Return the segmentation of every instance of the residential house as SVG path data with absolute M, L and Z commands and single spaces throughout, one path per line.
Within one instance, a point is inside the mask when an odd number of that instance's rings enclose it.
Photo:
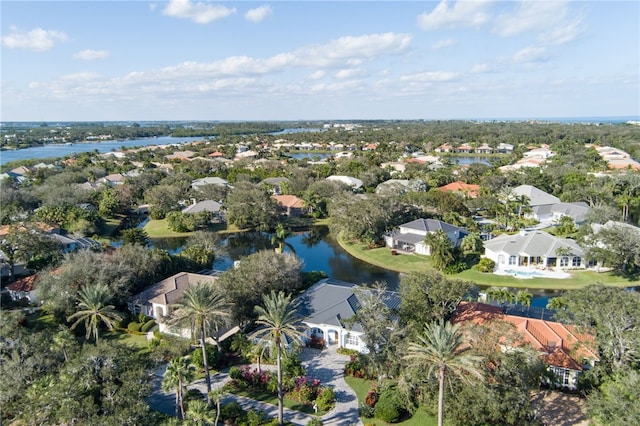
M 468 184 L 464 182 L 460 181 L 456 181 L 440 187 L 437 189 L 443 192 L 453 192 L 462 195 L 466 198 L 474 198 L 478 197 L 480 189 L 479 185 L 472 184 Z
M 402 225 L 396 230 L 389 233 L 384 236 L 386 246 L 392 249 L 401 251 L 426 255 L 430 255 L 430 247 L 425 241 L 425 237 L 431 233 L 435 233 L 441 230 L 446 234 L 454 247 L 459 246 L 462 240 L 469 232 L 463 228 L 458 227 L 439 220 L 431 219 L 418 219 Z
M 24 175 L 9 171 L 10 172 L 0 173 L 0 180 L 6 179 L 10 179 L 15 182 L 20 184 L 24 183 L 28 181 L 28 178 Z
M 23 299 L 27 299 L 31 303 L 37 303 L 38 299 L 37 296 L 36 285 L 37 275 L 33 275 L 17 280 L 10 284 L 5 287 L 5 291 L 7 291 L 13 301 L 19 301 Z
M 376 188 L 376 194 L 398 195 L 406 192 L 410 190 L 410 180 L 406 179 L 390 179 L 386 181 L 379 184 Z
M 298 304 L 298 312 L 306 329 L 304 333 L 307 339 L 322 340 L 326 346 L 336 346 L 364 353 L 369 352 L 363 340 L 364 331 L 359 323 L 347 324 L 347 320 L 353 317 L 362 306 L 355 284 L 337 280 L 331 278 L 327 278 L 319 281 L 302 294 L 297 300 Z M 400 303 L 400 294 L 392 291 L 383 291 L 381 295 L 384 302 L 391 310 L 398 310 Z M 367 290 L 363 288 L 363 291 L 375 291 L 371 289 Z
M 475 153 L 480 154 L 492 154 L 493 152 L 493 148 L 486 143 L 483 143 L 483 144 L 475 149 Z
M 484 242 L 485 250 L 484 256 L 494 261 L 498 270 L 502 269 L 520 266 L 535 266 L 543 268 L 554 267 L 563 269 L 574 268 L 587 268 L 587 263 L 584 250 L 573 240 L 557 237 L 543 231 L 521 231 L 514 235 L 504 234 Z
M 514 149 L 514 145 L 506 143 L 499 143 L 496 148 L 496 153 L 505 154 L 510 154 Z
M 282 210 L 285 215 L 291 217 L 298 217 L 306 213 L 306 204 L 303 200 L 298 197 L 294 195 L 273 195 L 272 197 L 278 204 Z
M 214 217 L 219 220 L 224 220 L 224 216 L 221 210 L 222 204 L 214 200 L 206 200 L 197 202 L 193 198 L 192 204 L 182 209 L 182 214 L 194 214 L 199 213 L 205 211 L 212 213 Z
M 571 390 L 577 389 L 577 378 L 583 371 L 592 367 L 599 358 L 593 346 L 594 339 L 592 335 L 580 332 L 575 327 L 557 322 L 504 314 L 501 307 L 475 302 L 461 302 L 458 307 L 454 316 L 453 322 L 459 323 L 472 322 L 476 324 L 490 324 L 494 321 L 503 321 L 513 325 L 515 331 L 522 335 L 522 342 L 529 345 L 538 352 L 540 358 L 555 375 L 554 385 Z M 504 350 L 513 349 L 503 341 L 502 345 Z
M 571 217 L 576 224 L 583 223 L 590 208 L 586 203 L 580 202 L 564 203 L 559 198 L 545 192 L 531 185 L 521 185 L 513 189 L 513 193 L 518 196 L 525 196 L 529 200 L 528 205 L 530 211 L 525 213 L 525 217 L 532 218 L 541 223 L 551 225 L 558 223 L 562 216 L 566 216 Z
M 114 174 L 110 174 L 106 176 L 96 179 L 96 183 L 99 184 L 103 184 L 108 185 L 112 187 L 124 184 L 126 180 L 126 176 L 120 173 L 116 173 Z
M 363 186 L 363 182 L 359 179 L 353 177 L 340 175 L 332 175 L 326 178 L 328 180 L 340 182 L 345 184 L 351 187 L 355 191 L 359 190 Z
M 172 154 L 164 156 L 168 160 L 190 161 L 192 157 L 193 157 L 197 154 L 195 152 L 186 150 L 187 151 L 176 151 Z
M 441 145 L 434 150 L 435 152 L 442 153 L 446 153 L 453 152 L 454 150 L 454 149 L 450 144 L 446 143 L 442 145 Z
M 57 234 L 50 234 L 49 236 L 53 239 L 59 243 L 61 252 L 64 254 L 74 252 L 80 250 L 97 250 L 101 247 L 100 243 L 90 238 L 84 237 L 76 237 L 67 235 Z
M 473 152 L 474 150 L 474 148 L 470 145 L 465 143 L 460 145 L 455 149 L 455 153 L 469 154 Z
M 231 186 L 227 180 L 217 177 L 207 177 L 203 178 L 192 180 L 191 186 L 194 190 L 198 190 L 202 187 L 208 185 L 217 185 L 226 187 L 231 189 Z
M 217 270 L 207 274 L 182 272 L 171 276 L 153 285 L 141 292 L 131 297 L 127 303 L 129 311 L 135 315 L 142 313 L 160 322 L 170 314 L 176 303 L 180 302 L 186 289 L 198 283 L 213 282 L 217 279 Z
M 283 177 L 273 177 L 271 178 L 267 178 L 261 181 L 259 185 L 262 186 L 267 186 L 271 191 L 272 195 L 280 195 L 284 192 L 283 187 L 284 188 L 291 183 L 290 179 Z

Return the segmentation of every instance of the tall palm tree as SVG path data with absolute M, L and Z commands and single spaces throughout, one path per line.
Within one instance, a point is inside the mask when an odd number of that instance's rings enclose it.
M 435 375 L 439 383 L 438 412 L 438 426 L 443 426 L 444 395 L 445 381 L 450 374 L 466 380 L 471 376 L 482 378 L 483 374 L 479 366 L 482 357 L 466 353 L 466 349 L 462 348 L 462 337 L 459 324 L 454 325 L 440 321 L 425 325 L 424 333 L 417 337 L 417 342 L 410 343 L 404 359 L 413 360 L 416 367 L 426 367 L 427 376 Z
M 257 321 L 258 329 L 248 337 L 252 340 L 256 339 L 267 341 L 276 349 L 278 392 L 278 419 L 279 425 L 283 425 L 283 389 L 282 366 L 282 352 L 286 347 L 289 342 L 300 342 L 302 333 L 297 327 L 299 320 L 296 310 L 296 305 L 292 302 L 291 297 L 282 292 L 277 292 L 273 291 L 268 295 L 264 295 L 263 300 L 264 306 L 256 306 L 255 310 L 258 315 Z
M 67 321 L 77 320 L 72 324 L 71 329 L 75 329 L 83 321 L 86 329 L 85 339 L 88 340 L 92 334 L 96 344 L 98 343 L 99 331 L 99 327 L 100 323 L 104 323 L 108 329 L 112 330 L 116 322 L 122 318 L 115 310 L 114 306 L 107 304 L 111 297 L 110 289 L 105 285 L 101 284 L 96 284 L 82 288 L 79 293 L 77 298 L 78 302 L 78 311 L 67 318 Z
M 222 326 L 227 323 L 230 316 L 230 306 L 226 301 L 224 297 L 217 287 L 211 282 L 201 282 L 189 287 L 184 293 L 183 298 L 177 305 L 177 309 L 174 313 L 174 320 L 178 322 L 183 322 L 188 321 L 191 325 L 193 331 L 199 333 L 200 337 L 207 388 L 207 393 L 211 392 L 211 382 L 205 340 L 209 330 L 215 333 L 215 342 L 219 350 L 219 331 Z
M 164 374 L 162 382 L 162 389 L 167 392 L 171 391 L 175 391 L 176 395 L 176 416 L 185 419 L 184 394 L 184 390 L 187 384 L 193 380 L 195 376 L 196 368 L 190 361 L 189 357 L 176 357 L 170 361 Z
M 64 361 L 67 362 L 69 358 L 69 348 L 76 344 L 76 338 L 67 327 L 61 326 L 60 330 L 52 337 L 51 349 L 54 351 L 60 351 L 64 357 Z

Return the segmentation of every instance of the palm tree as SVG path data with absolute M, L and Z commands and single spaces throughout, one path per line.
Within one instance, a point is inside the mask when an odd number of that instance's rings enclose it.
M 107 304 L 111 297 L 110 290 L 106 285 L 100 284 L 96 284 L 85 287 L 81 289 L 77 298 L 78 302 L 78 311 L 67 318 L 67 321 L 76 320 L 70 329 L 74 329 L 83 321 L 86 329 L 85 339 L 88 340 L 92 334 L 95 339 L 95 343 L 98 344 L 99 326 L 101 322 L 105 324 L 109 330 L 113 329 L 115 323 L 122 318 L 115 310 L 114 306 Z
M 190 361 L 189 357 L 176 357 L 170 361 L 164 374 L 162 382 L 162 389 L 167 392 L 175 390 L 176 396 L 176 416 L 185 419 L 184 394 L 184 390 L 187 384 L 193 380 L 195 376 L 196 368 Z
M 76 344 L 76 338 L 70 330 L 64 326 L 61 326 L 59 331 L 52 337 L 51 349 L 55 351 L 59 350 L 62 352 L 65 362 L 67 362 L 69 357 L 69 348 Z
M 209 409 L 209 405 L 205 401 L 201 400 L 194 400 L 188 403 L 186 414 L 187 419 L 199 426 L 209 425 L 214 423 L 215 419 Z
M 515 302 L 520 304 L 524 306 L 530 307 L 530 306 L 532 302 L 533 295 L 529 292 L 526 290 L 521 290 L 516 293 L 515 300 Z
M 176 304 L 178 308 L 174 313 L 174 321 L 181 322 L 189 321 L 193 331 L 199 333 L 200 337 L 207 388 L 207 393 L 211 391 L 211 382 L 205 340 L 207 336 L 207 331 L 213 330 L 216 333 L 215 342 L 219 349 L 218 333 L 221 327 L 226 324 L 230 315 L 230 306 L 226 301 L 224 297 L 213 283 L 209 282 L 202 283 L 200 282 L 188 288 L 184 293 L 183 298 L 180 302 Z
M 438 412 L 438 426 L 443 426 L 443 414 L 445 381 L 450 374 L 454 375 L 464 380 L 469 380 L 469 376 L 474 376 L 480 379 L 484 376 L 479 364 L 482 360 L 482 357 L 466 353 L 467 349 L 462 348 L 462 335 L 460 331 L 460 325 L 441 321 L 426 324 L 423 334 L 417 337 L 418 341 L 409 344 L 408 352 L 404 359 L 414 360 L 419 368 L 426 367 L 427 376 L 436 376 L 439 383 Z
M 300 342 L 302 333 L 297 327 L 298 319 L 295 304 L 291 301 L 291 296 L 287 296 L 284 292 L 277 292 L 273 291 L 268 295 L 264 295 L 263 300 L 264 306 L 256 306 L 255 310 L 258 315 L 257 321 L 258 329 L 248 337 L 252 340 L 257 339 L 267 341 L 276 348 L 277 371 L 278 391 L 278 421 L 279 425 L 283 425 L 283 390 L 282 367 L 282 350 L 286 348 L 288 342 Z
M 428 233 L 425 239 L 425 243 L 429 246 L 431 259 L 433 266 L 437 269 L 442 270 L 455 260 L 453 249 L 453 245 L 444 231 L 440 230 L 434 233 Z
M 214 423 L 214 426 L 217 426 L 219 421 L 220 415 L 220 407 L 222 399 L 225 396 L 226 392 L 222 389 L 224 388 L 219 388 L 215 390 L 211 392 L 210 392 L 208 396 L 211 401 L 215 402 L 216 406 L 216 415 Z

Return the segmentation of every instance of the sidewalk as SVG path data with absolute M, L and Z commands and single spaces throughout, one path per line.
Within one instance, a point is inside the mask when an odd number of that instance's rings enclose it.
M 307 375 L 321 380 L 321 385 L 333 387 L 336 400 L 335 408 L 320 418 L 325 426 L 361 426 L 358 413 L 358 403 L 356 395 L 344 380 L 344 365 L 349 360 L 348 356 L 337 354 L 333 348 L 327 348 L 321 351 L 316 349 L 304 348 L 300 354 L 302 363 L 307 370 Z M 175 395 L 171 393 L 165 393 L 160 387 L 166 365 L 154 371 L 152 382 L 153 394 L 146 400 L 153 410 L 162 412 L 168 415 L 175 415 Z M 269 416 L 277 418 L 277 406 L 228 393 L 223 399 L 223 403 L 235 401 L 245 410 L 251 409 L 264 412 Z M 284 407 L 284 420 L 298 426 L 306 426 L 315 416 Z M 212 390 L 223 386 L 229 379 L 227 372 L 219 372 L 211 376 Z M 197 389 L 205 395 L 207 391 L 205 379 L 201 379 L 189 384 L 188 389 Z

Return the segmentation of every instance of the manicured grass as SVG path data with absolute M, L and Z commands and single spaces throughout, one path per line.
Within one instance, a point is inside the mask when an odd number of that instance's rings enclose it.
M 111 331 L 105 332 L 99 338 L 109 341 L 115 341 L 133 346 L 141 350 L 145 350 L 149 348 L 149 343 L 147 339 L 146 335 L 129 334 L 123 331 L 115 330 Z
M 155 220 L 151 219 L 143 228 L 149 237 L 150 238 L 162 238 L 183 237 L 188 236 L 192 233 L 183 233 L 175 232 L 169 229 L 167 223 L 165 219 L 159 220 Z
M 410 419 L 397 423 L 397 425 L 408 426 L 433 426 L 437 425 L 437 419 L 420 407 Z M 372 381 L 345 375 L 345 382 L 353 389 L 357 396 L 359 403 L 363 402 L 370 388 Z M 387 423 L 379 419 L 367 418 L 361 417 L 361 421 L 366 425 L 387 426 Z
M 116 230 L 120 225 L 122 221 L 125 217 L 124 215 L 116 215 L 115 217 L 107 218 L 104 222 L 100 229 L 99 234 L 100 237 L 108 238 L 111 237 Z
M 450 275 L 451 278 L 457 278 L 469 280 L 483 286 L 511 287 L 516 288 L 559 290 L 567 290 L 580 288 L 591 284 L 600 283 L 613 286 L 624 287 L 640 286 L 640 280 L 632 281 L 609 272 L 579 271 L 569 271 L 572 276 L 566 279 L 541 278 L 521 279 L 510 276 L 498 275 L 490 273 L 483 273 L 470 269 L 457 274 Z M 419 272 L 433 269 L 428 257 L 414 254 L 401 254 L 393 256 L 390 249 L 385 247 L 370 249 L 365 244 L 348 242 L 339 235 L 337 240 L 341 247 L 351 255 L 365 262 L 387 269 L 403 273 Z

